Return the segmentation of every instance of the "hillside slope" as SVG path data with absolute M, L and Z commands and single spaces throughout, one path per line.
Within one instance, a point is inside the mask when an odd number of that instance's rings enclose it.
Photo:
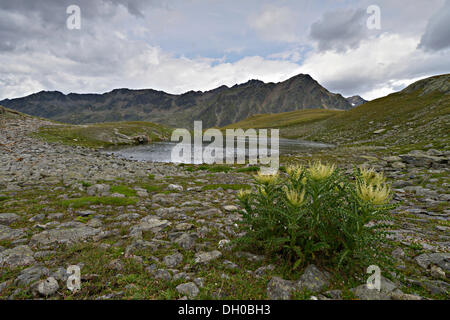
M 223 126 L 237 122 L 255 114 L 268 113 L 277 113 L 311 108 L 334 109 L 348 109 L 352 107 L 347 100 L 339 94 L 333 94 L 324 88 L 308 75 L 301 74 L 279 83 L 266 83 L 256 80 L 251 80 L 246 83 L 229 87 L 223 86 L 207 92 L 197 92 L 191 91 L 181 95 L 174 95 L 159 91 L 149 89 L 141 90 L 117 89 L 104 94 L 72 94 L 65 95 L 60 92 L 47 92 L 43 91 L 26 97 L 0 101 L 0 105 L 29 114 L 63 122 L 76 124 L 85 123 L 121 121 L 149 121 L 179 127 L 187 127 L 192 126 L 194 120 L 203 120 L 204 127 Z
M 320 112 L 314 115 L 314 121 L 307 121 L 291 122 L 293 115 L 307 120 L 309 115 L 300 113 L 289 113 L 277 115 L 282 120 L 277 124 L 281 129 L 281 135 L 290 138 L 299 138 L 330 143 L 343 144 L 353 143 L 390 146 L 397 145 L 426 145 L 432 143 L 435 147 L 448 148 L 450 140 L 450 73 L 421 80 L 396 93 L 371 101 L 347 111 L 320 115 Z M 232 126 L 251 124 L 256 128 L 266 124 L 273 115 L 262 115 L 257 118 L 250 118 Z

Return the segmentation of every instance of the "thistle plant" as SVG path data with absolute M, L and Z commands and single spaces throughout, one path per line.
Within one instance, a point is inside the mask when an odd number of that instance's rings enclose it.
M 370 169 L 357 168 L 354 172 L 354 179 L 345 175 L 334 165 L 315 162 L 306 167 L 295 165 L 288 166 L 285 174 L 266 176 L 260 174 L 255 175 L 256 191 L 243 191 L 237 194 L 243 208 L 243 224 L 247 232 L 238 241 L 264 251 L 272 256 L 281 255 L 292 270 L 309 263 L 314 263 L 342 268 L 366 267 L 371 264 L 379 264 L 382 253 L 380 249 L 384 235 L 381 224 L 369 224 L 367 222 L 387 220 L 389 211 L 393 206 L 388 204 L 391 197 L 391 191 L 382 174 Z

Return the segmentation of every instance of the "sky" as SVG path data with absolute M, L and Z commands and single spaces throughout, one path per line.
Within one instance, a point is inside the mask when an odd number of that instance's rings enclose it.
M 254 79 L 270 82 L 279 82 L 301 73 L 309 74 L 328 90 L 346 96 L 359 95 L 369 100 L 400 90 L 418 79 L 438 74 L 450 73 L 450 0 L 237 0 L 0 0 L 0 99 L 21 97 L 43 90 L 56 90 L 65 93 L 102 93 L 118 88 L 150 88 L 178 94 L 193 90 L 207 91 L 223 85 L 231 86 Z M 67 7 L 74 5 L 80 9 L 79 16 Z

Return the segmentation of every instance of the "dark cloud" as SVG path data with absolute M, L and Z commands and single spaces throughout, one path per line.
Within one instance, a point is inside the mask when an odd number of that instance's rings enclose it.
M 447 0 L 442 8 L 437 11 L 435 15 L 433 15 L 429 21 L 424 34 L 423 35 L 420 42 L 419 47 L 426 50 L 437 51 L 448 48 L 450 48 L 450 0 Z
M 310 37 L 318 43 L 318 49 L 322 51 L 331 50 L 340 51 L 344 51 L 350 48 L 354 48 L 358 47 L 361 40 L 367 36 L 367 28 L 365 24 L 366 13 L 365 10 L 360 9 L 356 10 L 351 9 L 347 10 L 338 10 L 331 12 L 326 12 L 320 20 L 311 25 Z

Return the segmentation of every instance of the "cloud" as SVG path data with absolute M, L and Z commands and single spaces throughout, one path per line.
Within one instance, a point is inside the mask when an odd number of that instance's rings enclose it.
M 422 36 L 421 40 L 418 47 L 427 50 L 437 51 L 440 50 L 450 48 L 450 24 L 449 26 L 450 18 L 450 0 L 447 0 L 442 8 L 437 11 L 430 19 L 426 28 L 425 32 Z
M 362 40 L 357 48 L 350 49 L 345 52 L 328 51 L 324 52 L 311 52 L 305 60 L 302 66 L 302 73 L 308 73 L 328 89 L 332 91 L 341 93 L 346 96 L 360 93 L 365 99 L 371 99 L 402 89 L 402 82 L 406 83 L 410 79 L 420 78 L 440 73 L 450 72 L 450 56 L 440 53 L 428 53 L 416 49 L 420 37 L 406 37 L 396 34 L 383 34 L 377 38 Z
M 382 30 L 378 32 L 367 31 L 365 27 L 365 8 L 373 1 L 365 0 L 361 2 L 325 0 L 320 3 L 307 0 L 300 1 L 250 0 L 209 1 L 115 0 L 75 0 L 81 8 L 82 30 L 67 30 L 66 25 L 66 8 L 74 0 L 0 1 L 0 99 L 21 96 L 42 90 L 58 90 L 64 92 L 105 92 L 117 88 L 151 88 L 177 93 L 193 90 L 208 90 L 224 84 L 231 86 L 252 79 L 275 82 L 284 80 L 299 73 L 309 73 L 328 89 L 347 95 L 361 94 L 368 98 L 396 90 L 412 79 L 424 76 L 449 72 L 450 64 L 448 50 L 432 50 L 445 44 L 445 34 L 440 21 L 445 21 L 442 7 L 444 0 L 416 1 L 409 5 L 412 0 L 378 1 L 382 12 Z M 420 42 L 425 50 L 416 49 Z
M 261 11 L 256 14 L 250 16 L 249 21 L 249 26 L 253 29 L 264 39 L 268 41 L 291 42 L 295 42 L 299 39 L 296 33 L 296 17 L 291 9 L 287 7 L 278 7 L 271 5 L 267 5 L 263 7 Z
M 358 47 L 362 40 L 367 37 L 368 32 L 365 24 L 366 12 L 362 9 L 349 9 L 345 10 L 338 10 L 331 12 L 326 12 L 320 20 L 311 25 L 310 37 L 317 42 L 319 51 L 333 50 L 342 51 Z

